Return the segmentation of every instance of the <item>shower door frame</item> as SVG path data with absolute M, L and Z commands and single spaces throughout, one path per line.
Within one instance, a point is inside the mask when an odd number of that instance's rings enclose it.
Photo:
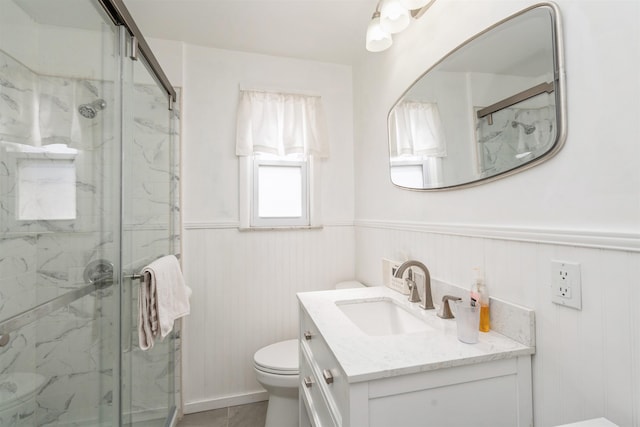
M 172 94 L 166 91 L 164 85 L 147 57 L 141 54 L 140 39 L 130 34 L 125 25 L 120 25 L 121 73 L 121 113 L 120 140 L 122 144 L 120 155 L 120 198 L 119 269 L 120 297 L 119 312 L 120 326 L 120 353 L 118 363 L 118 370 L 120 374 L 117 409 L 120 426 L 135 426 L 137 422 L 144 422 L 146 416 L 152 415 L 160 407 L 146 408 L 147 413 L 134 411 L 136 399 L 140 397 L 141 377 L 135 375 L 134 359 L 141 357 L 141 350 L 137 346 L 137 335 L 135 329 L 137 286 L 142 286 L 140 270 L 155 258 L 173 253 L 179 256 L 179 247 L 175 247 L 175 211 L 171 212 L 167 226 L 169 245 L 160 252 L 153 252 L 153 247 L 144 252 L 144 262 L 132 255 L 136 245 L 130 246 L 133 230 L 130 223 L 132 206 L 135 202 L 131 198 L 131 187 L 141 183 L 131 175 L 131 181 L 126 181 L 131 168 L 139 171 L 145 168 L 144 164 L 136 162 L 131 151 L 132 147 L 145 145 L 144 141 L 136 137 L 135 124 L 138 120 L 137 95 L 135 88 L 139 85 L 151 84 L 158 89 L 158 94 L 166 95 L 167 104 L 166 117 L 168 127 L 169 151 L 169 201 L 173 206 L 175 195 L 171 180 L 175 164 L 174 154 L 176 141 L 173 129 L 174 121 L 171 112 L 173 105 Z M 166 417 L 156 419 L 165 419 L 164 427 L 176 426 L 178 414 L 176 395 L 175 356 L 175 332 L 171 332 L 163 341 L 169 340 L 164 361 L 169 367 L 167 377 L 162 379 L 169 382 L 169 398 L 166 408 Z M 138 82 L 136 77 L 141 72 L 151 78 L 153 83 Z M 155 347 L 145 351 L 149 353 L 156 351 Z M 166 345 L 157 341 L 157 346 Z M 142 414 L 143 420 L 136 419 Z
M 132 17 L 121 0 L 99 0 L 105 11 L 116 25 L 121 27 L 120 38 L 121 55 L 120 94 L 121 115 L 120 119 L 121 143 L 121 155 L 124 156 L 124 147 L 126 136 L 124 110 L 125 101 L 124 86 L 124 78 L 126 66 L 125 61 L 129 59 L 135 61 L 141 56 L 146 67 L 167 94 L 168 110 L 173 110 L 177 95 L 167 76 L 162 69 Z M 124 312 L 122 299 L 118 306 L 120 323 L 120 353 L 117 363 L 117 371 L 122 375 L 125 361 L 124 350 L 129 344 L 131 331 L 127 329 L 130 325 L 123 321 Z M 125 416 L 124 411 L 122 378 L 119 378 L 117 392 L 117 399 L 114 399 L 115 418 L 118 422 L 121 427 Z M 121 221 L 119 243 L 120 248 L 119 257 L 118 282 L 122 287 L 132 283 L 131 276 L 127 277 L 122 270 L 123 262 L 123 242 L 122 238 L 123 226 Z M 173 384 L 173 404 L 169 403 L 168 414 L 165 420 L 165 427 L 173 427 L 177 424 L 178 410 L 175 397 L 175 378 Z M 120 161 L 120 176 L 121 180 L 120 199 L 120 221 L 124 219 L 124 207 L 126 202 L 123 189 L 125 184 L 123 169 L 124 157 Z M 170 354 L 167 363 L 173 364 L 175 369 L 175 354 Z M 168 375 L 175 375 L 175 371 L 171 371 Z M 122 288 L 120 294 L 124 296 Z M 175 353 L 175 344 L 172 349 Z M 176 142 L 172 140 L 172 144 Z

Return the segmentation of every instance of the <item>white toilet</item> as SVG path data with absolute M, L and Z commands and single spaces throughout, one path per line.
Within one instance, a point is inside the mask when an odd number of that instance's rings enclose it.
M 293 339 L 275 343 L 260 349 L 254 355 L 254 367 L 257 381 L 268 391 L 269 399 L 265 427 L 298 427 L 298 388 L 299 384 L 298 339 Z M 364 285 L 356 281 L 339 282 L 335 288 L 340 289 L 363 287 Z

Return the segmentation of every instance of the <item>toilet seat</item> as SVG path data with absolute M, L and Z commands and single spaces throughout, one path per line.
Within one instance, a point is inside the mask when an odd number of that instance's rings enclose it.
M 298 339 L 292 339 L 269 345 L 257 351 L 254 355 L 254 364 L 256 369 L 265 372 L 278 375 L 298 375 L 299 371 L 298 350 Z

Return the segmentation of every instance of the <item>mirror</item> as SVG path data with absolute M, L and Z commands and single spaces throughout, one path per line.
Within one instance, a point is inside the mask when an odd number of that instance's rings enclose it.
M 438 190 L 470 186 L 511 175 L 547 160 L 560 149 L 565 139 L 564 71 L 560 38 L 559 10 L 553 3 L 544 3 L 524 10 L 496 24 L 454 50 L 416 80 L 391 109 L 388 118 L 391 180 L 396 185 L 411 189 Z

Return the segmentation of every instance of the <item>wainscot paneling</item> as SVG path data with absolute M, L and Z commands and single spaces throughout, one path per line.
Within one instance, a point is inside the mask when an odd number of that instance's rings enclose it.
M 536 353 L 533 359 L 534 426 L 552 426 L 580 420 L 604 416 L 620 426 L 640 426 L 640 312 L 637 308 L 640 304 L 640 258 L 637 235 L 626 236 L 625 250 L 609 249 L 620 242 L 618 234 L 559 231 L 553 234 L 564 237 L 559 241 L 548 240 L 549 232 L 517 231 L 522 237 L 518 238 L 509 230 L 494 230 L 493 238 L 486 237 L 482 228 L 468 229 L 450 226 L 448 231 L 435 227 L 362 221 L 356 221 L 356 276 L 369 283 L 380 284 L 381 258 L 418 259 L 426 264 L 434 278 L 461 286 L 471 285 L 473 277 L 472 268 L 478 266 L 484 269 L 489 292 L 492 296 L 534 309 L 536 318 Z M 580 263 L 582 284 L 582 310 L 576 310 L 551 303 L 551 259 Z
M 280 340 L 295 338 L 297 334 L 298 318 L 296 293 L 300 292 L 333 288 L 335 282 L 354 279 L 354 231 L 352 225 L 330 225 L 320 229 L 292 229 L 255 231 L 239 231 L 233 221 L 210 223 L 184 223 L 184 275 L 193 292 L 191 315 L 185 320 L 184 341 L 184 373 L 186 413 L 266 399 L 265 393 L 255 380 L 253 368 L 253 354 L 261 347 Z

